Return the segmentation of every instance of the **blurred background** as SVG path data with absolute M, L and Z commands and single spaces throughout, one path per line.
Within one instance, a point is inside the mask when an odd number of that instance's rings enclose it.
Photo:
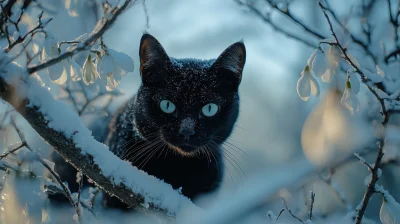
M 301 101 L 296 90 L 296 84 L 310 56 L 315 49 L 283 34 L 246 7 L 233 0 L 208 0 L 196 1 L 168 0 L 147 0 L 144 4 L 139 1 L 118 19 L 114 26 L 104 35 L 104 42 L 109 48 L 128 54 L 135 61 L 135 70 L 123 77 L 116 91 L 123 91 L 124 95 L 113 98 L 110 108 L 111 112 L 135 94 L 140 85 L 138 49 L 141 36 L 145 30 L 157 38 L 170 56 L 178 58 L 196 58 L 205 59 L 216 58 L 227 46 L 242 39 L 246 46 L 247 54 L 246 63 L 240 88 L 241 103 L 239 120 L 229 142 L 246 151 L 247 157 L 236 153 L 238 162 L 226 162 L 230 175 L 226 175 L 220 194 L 222 198 L 235 194 L 235 189 L 257 170 L 269 170 L 273 173 L 281 167 L 290 167 L 293 161 L 305 159 L 301 142 L 302 130 L 306 117 L 325 100 L 332 87 L 336 86 L 343 91 L 345 76 L 330 83 L 319 81 L 321 92 L 319 97 L 311 96 L 307 102 Z M 367 169 L 355 159 L 337 168 L 331 178 L 328 171 L 321 177 L 312 177 L 295 187 L 289 186 L 281 191 L 248 219 L 248 223 L 264 220 L 266 224 L 270 221 L 266 215 L 269 209 L 277 214 L 283 206 L 279 196 L 284 196 L 292 210 L 299 215 L 307 215 L 308 208 L 305 204 L 309 197 L 310 189 L 316 194 L 313 214 L 320 217 L 335 217 L 348 212 L 349 206 L 356 207 L 361 200 L 365 190 L 364 180 L 369 174 Z M 42 209 L 50 205 L 41 188 L 42 180 L 33 178 L 18 178 L 18 175 L 8 175 L 3 180 L 0 212 L 3 223 L 63 223 L 59 218 L 72 219 L 73 209 L 67 205 L 62 209 Z M 72 0 L 43 0 L 43 5 L 55 11 L 47 16 L 53 17 L 46 29 L 52 32 L 57 40 L 71 40 L 92 30 L 97 21 L 91 2 L 82 0 L 75 12 L 78 16 L 71 16 L 71 11 L 66 6 L 67 2 L 77 2 Z M 290 12 L 303 22 L 325 36 L 330 37 L 329 28 L 323 15 L 315 0 L 292 0 L 290 4 Z M 391 37 L 387 14 L 382 13 L 387 11 L 387 1 L 377 0 L 370 15 L 378 33 L 372 37 L 377 46 L 371 47 L 372 51 L 378 52 L 380 43 Z M 270 17 L 278 26 L 307 40 L 317 47 L 319 40 L 306 33 L 303 29 L 282 14 L 272 10 L 270 6 L 263 1 L 252 1 L 254 6 L 263 11 L 272 11 Z M 357 6 L 371 2 L 366 0 L 339 0 L 329 1 L 340 19 L 350 20 L 349 25 L 356 35 L 362 35 L 362 30 L 357 28 L 351 21 L 351 16 L 357 14 Z M 400 198 L 397 164 L 384 167 L 381 182 L 398 201 Z M 17 119 L 31 145 L 40 150 L 43 155 L 48 155 L 50 148 L 23 119 Z M 367 97 L 360 96 L 361 108 L 359 116 L 370 121 L 380 116 L 379 111 L 373 116 L 365 109 L 374 107 L 364 86 L 360 92 Z M 18 140 L 18 135 L 11 128 L 2 130 L 0 137 L 0 144 L 4 149 Z M 382 201 L 381 197 L 374 196 L 366 213 L 369 218 L 379 222 L 379 211 Z M 56 98 L 60 93 L 58 86 L 41 75 L 46 84 L 50 86 Z M 38 174 L 43 173 L 41 165 L 34 163 L 29 165 L 29 170 Z M 384 67 L 389 72 L 400 72 L 400 64 L 397 63 L 391 67 Z M 83 53 L 76 56 L 77 63 L 82 65 L 86 57 Z M 361 63 L 364 59 L 363 54 L 356 50 L 354 55 Z M 0 103 L 0 114 L 11 108 L 4 103 Z M 111 223 L 110 216 L 102 215 L 100 222 Z M 366 154 L 365 158 L 372 163 L 376 153 Z M 281 220 L 293 221 L 289 214 L 283 213 Z M 130 222 L 129 217 L 123 218 L 117 222 Z M 265 179 L 269 178 L 269 172 L 265 172 Z M 270 179 L 272 184 L 280 179 Z M 82 117 L 89 123 L 90 117 Z M 22 150 L 17 156 L 24 157 Z M 398 1 L 393 1 L 393 5 L 399 5 Z M 329 223 L 328 219 L 320 223 Z M 380 22 L 388 25 L 380 26 Z

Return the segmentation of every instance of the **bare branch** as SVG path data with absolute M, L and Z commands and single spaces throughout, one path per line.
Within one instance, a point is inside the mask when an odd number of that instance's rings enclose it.
M 382 140 L 378 142 L 378 154 L 375 160 L 374 166 L 372 170 L 371 171 L 371 179 L 364 194 L 361 204 L 361 206 L 357 208 L 356 213 L 356 224 L 360 224 L 362 220 L 370 199 L 375 192 L 375 186 L 379 178 L 379 169 L 383 155 L 383 151 L 384 141 L 382 141 Z
M 366 209 L 370 199 L 374 192 L 375 185 L 379 178 L 379 169 L 383 155 L 384 140 L 378 140 L 378 153 L 374 164 L 372 168 L 368 165 L 368 167 L 371 171 L 372 176 L 370 181 L 365 192 L 361 205 L 360 209 L 357 209 L 356 216 L 356 224 L 360 224 L 364 215 Z M 381 106 L 382 114 L 383 118 L 382 125 L 385 127 L 389 119 L 389 115 L 386 109 L 384 99 L 380 98 L 374 88 L 368 84 L 367 78 L 357 66 L 350 59 L 347 54 L 345 50 L 340 43 L 333 29 L 330 19 L 325 11 L 325 8 L 320 1 L 319 3 L 318 3 L 324 14 L 329 25 L 331 32 L 334 37 L 338 47 L 341 51 L 345 58 L 345 59 L 354 69 L 361 77 L 364 83 L 370 91 L 376 98 L 380 102 Z
M 334 32 L 332 24 L 325 10 L 325 7 L 320 3 L 322 2 L 318 2 L 319 5 L 323 12 L 326 19 L 328 23 L 333 36 L 337 44 L 337 46 L 340 50 L 343 55 L 345 60 L 349 63 L 360 76 L 362 81 L 366 86 L 379 102 L 381 106 L 382 113 L 383 119 L 382 124 L 384 125 L 388 122 L 389 116 L 389 115 L 386 109 L 385 103 L 383 98 L 379 97 L 374 87 L 370 85 L 370 81 L 369 79 L 358 67 L 348 56 L 345 49 L 341 44 L 335 32 Z
M 111 18 L 107 20 L 107 15 L 98 23 L 92 32 L 92 35 L 85 40 L 81 43 L 77 45 L 74 49 L 67 51 L 55 58 L 49 60 L 39 65 L 28 68 L 28 73 L 31 74 L 46 68 L 72 56 L 81 51 L 86 50 L 96 42 L 108 29 L 112 27 L 118 17 L 127 9 L 131 2 L 137 0 L 126 0 L 122 6 L 118 8 L 118 7 L 113 11 L 115 11 Z
M 354 154 L 359 161 L 366 166 L 367 166 L 369 171 L 372 172 L 373 168 L 372 166 L 365 161 L 366 160 L 362 158 L 358 153 L 354 153 Z
M 276 3 L 275 3 L 271 0 L 266 0 L 266 1 L 270 6 L 278 11 L 283 14 L 295 23 L 302 27 L 305 31 L 320 39 L 325 39 L 325 37 L 321 34 L 311 28 L 302 22 L 293 15 L 288 8 L 282 9 L 279 8 Z
M 242 2 L 239 0 L 235 0 L 236 3 L 242 6 L 244 6 L 251 10 L 253 13 L 261 19 L 268 24 L 269 24 L 277 31 L 291 38 L 303 43 L 308 46 L 314 48 L 318 47 L 316 45 L 304 39 L 281 28 L 270 19 L 269 15 L 263 15 L 261 11 L 260 11 L 252 5 L 247 3 L 247 4 Z
M 397 42 L 399 41 L 399 37 L 398 30 L 400 24 L 398 22 L 397 18 L 400 12 L 400 9 L 398 9 L 396 16 L 393 16 L 392 11 L 391 0 L 387 0 L 388 9 L 389 19 L 392 25 L 393 25 L 394 31 L 394 40 L 398 47 L 398 50 L 400 50 L 400 46 Z
M 38 161 L 51 173 L 63 190 L 68 199 L 71 204 L 75 209 L 75 211 L 80 220 L 81 220 L 81 216 L 79 208 L 79 206 L 73 201 L 71 193 L 69 189 L 64 183 L 56 172 L 49 165 L 40 154 L 31 148 L 28 144 L 24 135 L 17 126 L 14 119 L 11 119 L 11 123 L 17 132 L 22 143 L 27 149 L 36 155 Z M 80 221 L 77 222 L 80 223 Z
M 19 150 L 20 149 L 26 146 L 23 142 L 22 144 L 21 144 L 17 147 L 16 148 L 6 152 L 1 155 L 0 156 L 0 160 L 1 160 L 6 157 L 10 154 L 12 154 Z
M 312 191 L 310 192 L 311 196 L 310 201 L 311 199 L 309 214 L 309 219 L 312 220 L 313 210 L 313 208 L 315 200 L 315 193 Z
M 43 13 L 43 11 L 42 11 L 39 17 L 39 21 L 37 25 L 33 29 L 28 32 L 23 36 L 19 36 L 17 40 L 16 40 L 8 46 L 5 50 L 6 53 L 10 52 L 15 46 L 19 44 L 24 42 L 30 35 L 31 40 L 35 34 L 39 32 L 44 32 L 44 27 L 53 19 L 50 19 L 43 23 L 42 19 Z
M 333 176 L 335 172 L 335 169 L 331 168 L 328 176 L 326 177 L 320 175 L 320 178 L 328 185 L 329 185 L 336 195 L 339 200 L 343 203 L 348 211 L 352 210 L 352 206 L 351 205 L 345 196 L 342 190 L 339 185 L 332 180 Z M 350 156 L 349 158 L 351 158 Z
M 287 205 L 287 204 L 284 198 L 282 196 L 282 202 L 285 207 L 285 210 L 289 212 L 290 215 L 301 223 L 305 224 L 303 223 L 306 223 L 301 219 L 292 213 L 292 212 Z
M 328 1 L 326 1 L 327 6 L 326 7 L 324 6 L 319 2 L 320 7 L 322 7 L 322 8 L 330 13 L 334 19 L 345 32 L 348 33 L 353 42 L 357 44 L 362 47 L 368 56 L 370 56 L 374 63 L 377 64 L 377 60 L 375 55 L 370 51 L 367 44 L 366 44 L 351 33 L 347 28 L 339 19 L 336 14 L 331 8 L 328 4 Z M 336 36 L 335 40 L 337 38 Z M 325 12 L 324 13 L 325 15 Z M 332 29 L 332 26 L 331 27 Z
M 384 58 L 386 64 L 387 62 L 388 64 L 389 60 L 393 57 L 396 57 L 396 55 L 399 59 L 400 57 L 400 48 L 390 53 Z
M 79 206 L 80 205 L 81 197 L 81 193 L 83 185 L 83 180 L 84 178 L 82 173 L 78 171 L 76 175 L 77 175 L 77 181 L 79 185 L 77 196 L 77 199 L 76 206 Z

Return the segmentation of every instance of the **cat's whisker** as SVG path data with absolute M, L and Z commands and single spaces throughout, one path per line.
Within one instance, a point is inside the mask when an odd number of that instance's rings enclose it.
M 250 158 L 248 154 L 243 150 L 237 146 L 233 144 L 226 140 L 227 141 L 222 141 L 222 139 L 220 137 L 216 136 L 213 137 L 217 140 L 219 141 L 215 143 L 226 145 L 224 146 L 226 146 L 233 150 L 243 157 L 244 159 L 249 160 L 250 160 Z
M 154 137 L 148 141 L 144 143 L 140 141 L 138 141 L 129 147 L 125 152 L 123 156 L 123 159 L 128 158 L 133 153 L 149 144 L 151 144 L 155 139 L 156 141 L 157 137 L 155 134 Z M 135 146 L 141 145 L 140 144 L 144 144 L 140 146 L 135 148 Z
M 210 156 L 205 149 L 206 146 L 204 145 L 199 149 L 202 154 L 206 157 L 208 164 L 212 161 L 211 160 Z
M 242 144 L 240 141 L 232 139 L 233 138 L 227 138 L 222 136 L 214 135 L 213 136 L 213 137 L 220 140 L 221 141 L 232 141 L 239 144 Z
M 129 159 L 132 163 L 133 164 L 145 155 L 150 151 L 152 151 L 148 149 L 151 149 L 156 146 L 160 144 L 162 141 L 160 140 L 156 140 L 158 141 L 153 142 L 146 147 L 142 148 L 140 151 L 131 158 Z
M 248 163 L 250 163 L 250 159 L 248 155 L 242 153 L 232 146 L 228 144 L 223 144 L 225 143 L 221 144 L 221 146 L 227 147 L 227 149 L 225 148 L 224 149 L 234 156 L 234 152 L 235 153 L 242 158 Z M 226 150 L 231 148 L 232 152 L 230 150 Z M 236 156 L 235 157 L 236 159 Z
M 219 162 L 217 161 L 217 157 L 219 161 L 220 160 L 222 159 L 219 155 L 218 150 L 219 150 L 218 148 L 214 148 L 214 146 L 210 145 L 208 145 L 207 147 L 206 145 L 206 147 L 211 154 L 214 159 L 215 163 L 216 161 L 217 167 L 217 171 L 219 174 L 220 175 L 219 167 L 218 166 Z M 232 183 L 233 181 L 233 177 L 230 170 L 229 169 L 224 163 L 222 163 L 224 167 L 228 172 L 231 178 Z M 209 146 L 210 146 L 210 148 L 208 147 Z
M 241 129 L 245 131 L 249 131 L 249 132 L 251 131 L 247 129 L 235 124 L 234 127 L 236 127 Z
M 223 149 L 223 153 L 227 155 L 236 165 L 240 170 L 244 177 L 246 178 L 246 174 L 243 170 L 240 164 L 240 160 L 230 152 L 228 151 L 230 150 L 226 150 L 223 146 L 220 147 Z
M 164 146 L 159 154 L 157 158 L 161 158 L 160 157 L 166 148 L 168 151 L 168 147 L 165 147 L 168 145 L 164 144 Z
M 162 142 L 161 143 L 154 147 L 150 150 L 148 150 L 152 153 L 149 153 L 146 157 L 138 166 L 139 170 L 140 169 L 144 168 L 147 163 L 154 155 L 156 153 L 166 144 Z
M 241 179 L 243 181 L 242 175 L 244 175 L 245 178 L 246 176 L 246 175 L 238 162 L 235 157 L 233 157 L 229 154 L 227 152 L 221 145 L 220 147 L 221 151 L 221 155 L 233 166 Z M 218 148 L 218 144 L 217 143 L 212 141 L 211 143 L 217 146 Z
M 135 137 L 131 139 L 124 143 L 123 145 L 119 146 L 119 147 L 123 148 L 127 146 L 129 144 L 135 141 L 137 141 L 137 140 Z M 156 133 L 152 133 L 148 135 L 147 134 L 146 138 L 150 138 L 155 136 L 158 134 Z M 134 145 L 139 143 L 139 141 L 134 144 Z
M 133 156 L 134 157 L 146 150 L 146 148 L 147 148 L 155 143 L 154 141 L 148 141 L 150 142 L 141 143 L 143 144 L 135 148 L 130 147 L 130 151 L 128 155 L 125 157 L 130 160 L 131 160 Z
M 221 145 L 222 153 L 227 157 L 231 158 L 230 159 L 236 166 L 241 172 L 246 179 L 246 175 L 242 168 L 240 164 L 241 162 L 241 160 L 240 160 L 232 153 L 228 150 L 226 149 Z

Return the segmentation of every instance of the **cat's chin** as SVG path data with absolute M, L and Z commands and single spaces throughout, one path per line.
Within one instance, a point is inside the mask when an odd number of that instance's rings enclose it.
M 167 144 L 169 147 L 171 149 L 175 151 L 183 156 L 188 157 L 192 157 L 196 154 L 198 150 L 197 147 L 193 146 L 189 144 L 183 144 L 179 146 L 176 146 L 172 144 L 167 142 Z

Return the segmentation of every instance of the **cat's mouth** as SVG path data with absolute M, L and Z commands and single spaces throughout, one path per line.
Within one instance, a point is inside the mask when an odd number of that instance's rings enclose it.
M 172 150 L 173 150 L 183 156 L 188 157 L 192 157 L 196 155 L 196 153 L 200 150 L 198 150 L 200 147 L 194 144 L 190 144 L 190 142 L 177 142 L 171 143 L 174 141 L 169 141 L 161 134 L 160 136 L 162 141 Z
M 197 151 L 197 147 L 193 146 L 189 144 L 183 144 L 179 146 L 176 146 L 168 142 L 166 142 L 166 143 L 170 149 L 171 149 L 182 155 L 182 156 L 191 157 L 195 155 Z

